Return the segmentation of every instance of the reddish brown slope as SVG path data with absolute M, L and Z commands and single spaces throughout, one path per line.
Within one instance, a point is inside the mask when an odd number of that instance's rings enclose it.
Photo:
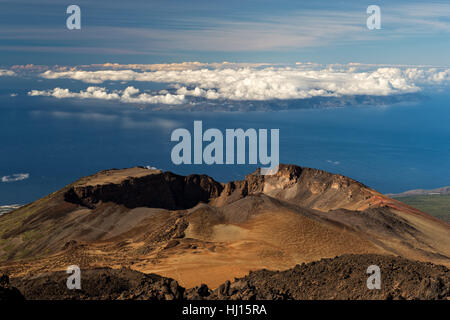
M 204 175 L 179 176 L 168 172 L 138 168 L 104 171 L 82 179 L 32 204 L 0 217 L 0 268 L 17 275 L 46 270 L 62 270 L 74 263 L 86 268 L 130 266 L 139 271 L 156 273 L 177 279 L 182 285 L 190 287 L 204 282 L 214 287 L 225 280 L 244 275 L 249 271 L 263 268 L 276 269 L 287 269 L 297 264 L 348 253 L 357 254 L 375 253 L 401 255 L 408 258 L 449 265 L 450 247 L 449 225 L 426 214 L 390 199 L 352 179 L 318 170 L 283 164 L 275 176 L 262 176 L 255 172 L 243 180 L 221 184 Z

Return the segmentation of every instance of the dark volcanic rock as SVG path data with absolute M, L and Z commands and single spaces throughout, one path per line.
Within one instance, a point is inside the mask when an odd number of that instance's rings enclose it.
M 200 202 L 208 202 L 210 198 L 217 197 L 221 192 L 224 186 L 205 175 L 196 175 L 182 176 L 174 174 L 170 172 L 161 172 L 159 173 L 150 173 L 147 175 L 139 177 L 128 177 L 119 183 L 107 183 L 92 185 L 74 185 L 65 193 L 64 197 L 66 201 L 92 208 L 99 202 L 113 202 L 117 204 L 121 204 L 128 208 L 144 207 L 161 208 L 172 210 L 183 209 L 187 209 L 193 207 Z
M 19 301 L 24 300 L 23 296 L 17 288 L 10 286 L 9 281 L 9 277 L 6 275 L 2 275 L 0 278 L 0 301 Z
M 183 298 L 184 288 L 180 287 L 176 281 L 172 279 L 163 277 L 153 274 L 146 274 L 129 269 L 120 269 L 99 268 L 99 269 L 81 270 L 81 290 L 69 290 L 66 285 L 68 275 L 64 272 L 59 272 L 43 274 L 36 277 L 13 279 L 14 284 L 24 293 L 26 299 L 37 300 L 104 300 L 174 300 Z
M 185 299 L 190 300 L 201 300 L 209 296 L 213 293 L 213 291 L 209 289 L 207 285 L 203 284 L 198 287 L 196 287 L 189 289 L 185 291 Z
M 429 263 L 413 261 L 398 257 L 369 254 L 365 255 L 345 255 L 331 259 L 323 259 L 319 261 L 300 265 L 285 271 L 275 271 L 261 270 L 249 273 L 246 277 L 236 280 L 232 283 L 227 282 L 214 291 L 207 299 L 259 299 L 278 300 L 293 299 L 297 300 L 314 299 L 364 300 L 371 299 L 416 299 L 427 300 L 450 299 L 450 270 L 444 266 L 440 266 Z M 378 265 L 381 270 L 381 290 L 369 290 L 366 283 L 369 276 L 366 272 L 369 265 Z
M 450 270 L 444 266 L 408 260 L 399 257 L 369 254 L 365 255 L 345 255 L 338 257 L 300 265 L 285 271 L 274 271 L 262 270 L 251 272 L 245 277 L 225 282 L 213 291 L 205 285 L 185 290 L 175 280 L 152 274 L 146 274 L 128 269 L 94 269 L 82 271 L 82 290 L 68 290 L 66 286 L 67 274 L 63 272 L 45 274 L 35 277 L 12 279 L 12 283 L 21 290 L 27 299 L 112 299 L 169 300 L 176 299 L 199 300 L 253 300 L 257 299 L 272 300 L 339 299 L 350 300 L 393 299 L 418 299 L 425 300 L 450 299 Z M 366 283 L 369 276 L 366 271 L 369 265 L 378 265 L 381 270 L 381 290 L 368 290 Z

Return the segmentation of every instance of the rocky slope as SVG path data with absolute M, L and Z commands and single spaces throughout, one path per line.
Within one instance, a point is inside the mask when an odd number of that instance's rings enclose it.
M 67 274 L 63 272 L 48 273 L 37 276 L 12 279 L 12 284 L 19 288 L 27 299 L 93 299 L 114 300 L 118 299 L 155 300 L 218 300 L 242 300 L 331 299 L 420 299 L 431 300 L 450 299 L 450 271 L 447 267 L 411 261 L 404 258 L 375 255 L 345 255 L 343 256 L 295 266 L 294 268 L 280 272 L 264 270 L 252 272 L 244 277 L 223 283 L 215 291 L 204 285 L 189 289 L 182 288 L 175 280 L 152 274 L 146 274 L 128 269 L 113 269 L 105 268 L 82 271 L 82 290 L 67 290 L 66 285 Z M 382 283 L 380 290 L 368 290 L 366 284 L 367 277 L 366 268 L 374 263 L 380 267 Z
M 210 295 L 203 297 L 205 299 L 247 299 L 284 300 L 288 299 L 301 300 L 319 299 L 324 300 L 363 300 L 380 299 L 384 300 L 397 299 L 401 300 L 405 299 L 412 300 L 416 299 L 429 300 L 450 299 L 450 270 L 443 266 L 411 261 L 403 258 L 369 254 L 367 255 L 344 255 L 339 257 L 298 265 L 291 269 L 283 271 L 258 270 L 232 282 L 226 282 L 214 291 L 209 291 Z M 368 290 L 366 282 L 368 277 L 366 270 L 369 265 L 376 265 L 380 267 L 381 273 L 381 289 Z M 195 292 L 190 296 L 191 290 L 186 296 L 195 297 Z
M 0 217 L 0 270 L 15 277 L 21 277 L 62 270 L 75 263 L 83 269 L 127 267 L 145 273 L 154 273 L 177 280 L 184 287 L 194 287 L 204 283 L 213 288 L 232 278 L 245 276 L 249 271 L 262 269 L 285 270 L 300 264 L 347 254 L 372 254 L 397 255 L 411 259 L 450 266 L 450 228 L 449 224 L 383 195 L 352 179 L 319 170 L 282 164 L 278 173 L 272 176 L 263 176 L 257 171 L 238 181 L 222 184 L 205 175 L 182 176 L 171 173 L 137 167 L 123 170 L 108 170 L 83 178 L 44 198 Z
M 127 176 L 123 177 L 124 172 L 119 170 L 107 170 L 93 176 L 86 180 L 81 180 L 77 183 L 69 188 L 64 194 L 64 199 L 69 202 L 94 209 L 99 202 L 112 202 L 116 204 L 122 205 L 130 209 L 140 207 L 162 208 L 171 210 L 184 209 L 190 208 L 202 201 L 206 202 L 210 199 L 218 196 L 223 189 L 222 185 L 206 175 L 191 175 L 186 177 L 177 175 L 170 172 L 164 172 L 157 170 L 142 170 L 142 168 L 133 168 L 126 171 Z

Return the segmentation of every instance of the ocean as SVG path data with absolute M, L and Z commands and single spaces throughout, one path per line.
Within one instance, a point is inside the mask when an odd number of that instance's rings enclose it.
M 276 112 L 151 112 L 140 106 L 93 100 L 76 100 L 26 96 L 29 89 L 43 89 L 56 87 L 85 88 L 85 84 L 67 80 L 55 82 L 48 80 L 38 82 L 34 79 L 1 79 L 0 86 L 0 205 L 28 203 L 46 195 L 82 177 L 104 169 L 137 166 L 150 166 L 180 174 L 203 173 L 223 182 L 242 178 L 256 169 L 258 165 L 174 165 L 171 161 L 170 152 L 175 143 L 169 141 L 171 133 L 176 127 L 192 130 L 194 120 L 202 120 L 204 129 L 217 128 L 221 130 L 239 128 L 280 129 L 280 162 L 317 168 L 351 177 L 383 193 L 397 193 L 407 190 L 420 188 L 429 189 L 450 185 L 450 93 L 443 92 L 423 93 L 423 98 L 417 101 L 389 106 L 370 106 L 300 110 Z M 2 177 L 20 173 L 28 174 L 28 178 L 9 182 L 1 182 Z

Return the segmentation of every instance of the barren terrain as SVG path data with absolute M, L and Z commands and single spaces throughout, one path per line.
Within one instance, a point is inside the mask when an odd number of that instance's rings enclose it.
M 47 272 L 64 271 L 70 265 L 79 265 L 83 271 L 98 268 L 128 268 L 145 273 L 151 273 L 175 279 L 182 287 L 189 288 L 205 284 L 212 288 L 236 277 L 244 277 L 248 272 L 262 269 L 287 270 L 297 265 L 348 254 L 398 256 L 413 260 L 450 266 L 450 228 L 449 224 L 398 201 L 389 198 L 349 178 L 318 170 L 283 164 L 275 176 L 260 176 L 258 171 L 247 176 L 245 180 L 222 184 L 205 175 L 180 176 L 169 172 L 139 168 L 106 170 L 89 177 L 85 177 L 46 197 L 0 217 L 0 271 L 14 278 L 36 276 Z

